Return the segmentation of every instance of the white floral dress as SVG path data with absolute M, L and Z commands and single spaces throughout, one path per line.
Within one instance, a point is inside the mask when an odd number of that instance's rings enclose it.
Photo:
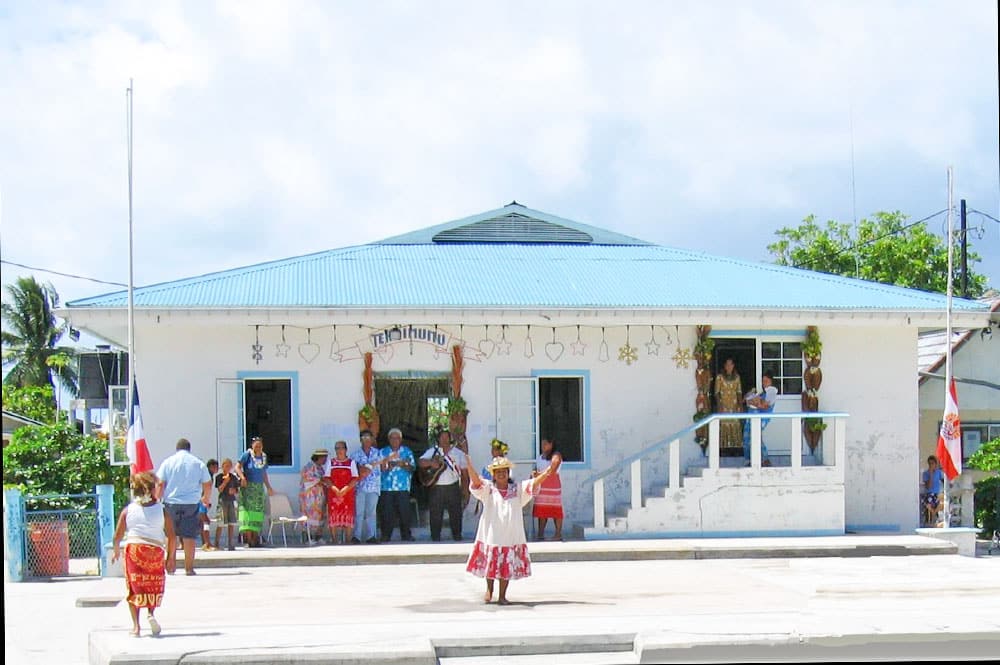
M 483 504 L 483 511 L 478 525 L 474 547 L 467 563 L 467 572 L 479 577 L 506 580 L 530 577 L 531 569 L 525 535 L 522 508 L 534 498 L 531 492 L 532 480 L 526 480 L 519 484 L 511 484 L 504 494 L 492 483 L 484 480 L 480 489 L 470 488 L 471 494 Z

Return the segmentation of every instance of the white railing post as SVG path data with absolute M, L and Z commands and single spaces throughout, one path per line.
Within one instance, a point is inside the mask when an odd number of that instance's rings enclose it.
M 593 490 L 594 494 L 594 524 L 595 528 L 602 528 L 606 527 L 604 484 L 603 478 L 594 482 Z
M 680 439 L 674 439 L 669 444 L 669 482 L 668 487 L 673 490 L 680 489 Z
M 709 423 L 709 468 L 715 470 L 719 469 L 720 461 L 720 421 L 717 418 Z
M 751 467 L 755 469 L 761 468 L 762 460 L 762 452 L 761 447 L 762 443 L 761 418 L 750 418 L 751 444 Z
M 637 510 L 642 507 L 642 489 L 641 466 L 641 459 L 637 459 L 631 463 L 631 502 L 632 508 Z
M 791 442 L 791 469 L 799 469 L 802 465 L 802 417 L 796 417 L 792 419 Z
M 836 475 L 840 482 L 844 483 L 845 479 L 846 461 L 846 420 L 843 418 L 836 418 L 834 423 L 835 443 L 835 458 L 834 463 L 837 468 Z

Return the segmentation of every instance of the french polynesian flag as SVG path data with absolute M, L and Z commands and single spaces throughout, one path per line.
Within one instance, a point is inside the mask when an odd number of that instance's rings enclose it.
M 937 444 L 936 455 L 948 480 L 952 480 L 962 472 L 961 426 L 959 416 L 956 387 L 954 379 L 952 377 L 945 399 L 945 405 L 942 423 Z
M 134 474 L 153 470 L 154 466 L 148 448 L 144 433 L 141 415 L 137 385 L 133 385 L 133 403 L 130 412 L 130 419 L 129 428 L 127 433 L 126 452 L 128 458 L 131 463 L 131 472 Z

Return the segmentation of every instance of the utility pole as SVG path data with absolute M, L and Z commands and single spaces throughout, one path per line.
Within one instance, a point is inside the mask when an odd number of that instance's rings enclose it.
M 967 230 L 966 199 L 960 200 L 960 226 L 961 248 L 960 252 L 961 272 L 962 277 L 961 284 L 963 298 L 969 298 L 968 285 L 968 263 L 967 240 Z

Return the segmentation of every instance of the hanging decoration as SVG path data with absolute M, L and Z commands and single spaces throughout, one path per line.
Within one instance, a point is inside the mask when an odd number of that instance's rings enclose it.
M 626 326 L 626 344 L 619 348 L 618 360 L 626 362 L 627 366 L 638 360 L 638 350 L 630 345 L 630 327 Z
M 552 341 L 545 345 L 545 352 L 547 357 L 554 362 L 558 360 L 562 355 L 565 347 L 561 342 L 556 341 L 556 330 L 554 326 L 552 329 Z
M 285 325 L 281 325 L 281 343 L 276 346 L 276 357 L 283 357 L 287 358 L 287 355 L 291 347 L 286 343 L 285 334 Z
M 512 343 L 506 340 L 506 332 L 507 326 L 505 323 L 502 327 L 502 333 L 501 340 L 497 344 L 497 355 L 509 356 L 512 344 Z
M 298 353 L 307 363 L 311 363 L 320 354 L 320 346 L 311 341 L 311 328 L 307 328 L 307 342 L 300 344 L 298 348 Z
M 605 334 L 605 329 L 606 328 L 602 327 L 602 341 L 599 350 L 598 358 L 600 362 L 608 362 L 609 358 L 609 350 Z
M 694 360 L 689 348 L 679 348 L 672 357 L 677 368 L 688 368 L 690 361 Z
M 263 348 L 259 341 L 259 324 L 255 328 L 255 342 L 252 346 L 252 358 L 258 366 L 263 358 L 262 352 Z
M 663 345 L 669 346 L 673 344 L 673 340 L 667 328 L 660 326 L 663 328 L 664 334 L 666 338 Z
M 524 347 L 524 358 L 532 358 L 534 354 L 532 342 L 531 337 L 530 325 L 528 325 L 527 330 L 527 334 Z
M 343 361 L 340 345 L 337 338 L 337 326 L 333 324 L 333 337 L 329 357 L 332 360 Z
M 655 338 L 654 330 L 654 326 L 650 326 L 651 338 L 649 342 L 646 345 L 648 355 L 653 356 L 658 356 L 660 345 L 656 343 Z
M 434 358 L 437 359 L 439 358 L 441 354 L 450 353 L 448 349 L 438 343 L 434 348 Z M 438 329 L 438 325 L 435 325 L 434 328 L 435 334 L 435 338 L 437 337 Z
M 697 342 L 695 346 L 694 358 L 697 362 L 697 368 L 695 373 L 696 383 L 696 411 L 692 417 L 694 422 L 698 422 L 709 416 L 711 412 L 711 396 L 712 378 L 711 362 L 715 344 L 714 340 L 710 338 L 711 326 L 699 324 L 696 328 Z M 707 455 L 709 429 L 708 425 L 702 425 L 695 430 L 695 442 L 701 446 L 703 454 Z
M 580 325 L 577 325 L 577 337 L 575 342 L 571 343 L 572 354 L 575 355 L 583 356 L 587 345 L 581 341 L 580 334 Z
M 374 396 L 373 392 L 374 384 L 374 375 L 372 367 L 373 355 L 370 351 L 363 355 L 364 362 L 363 379 L 363 393 L 364 405 L 359 411 L 359 430 L 369 429 L 374 436 L 378 436 L 380 425 L 380 417 L 374 403 Z
M 489 338 L 489 325 L 485 325 L 485 334 L 484 339 L 480 340 L 478 344 L 479 351 L 487 358 L 491 357 L 496 347 L 496 343 Z
M 448 401 L 449 429 L 452 439 L 456 446 L 464 444 L 468 412 L 465 400 L 461 396 L 464 363 L 463 350 L 459 344 L 455 344 L 452 348 L 452 365 L 451 386 L 452 394 Z

